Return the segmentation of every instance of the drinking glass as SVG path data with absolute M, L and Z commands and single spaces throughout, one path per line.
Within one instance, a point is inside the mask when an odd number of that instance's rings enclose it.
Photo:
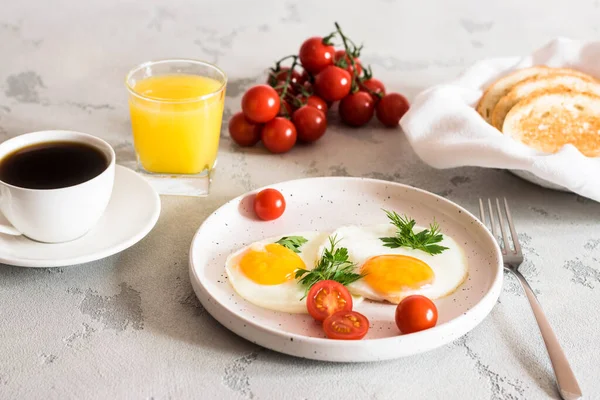
M 170 59 L 143 63 L 131 70 L 126 78 L 126 86 L 129 92 L 129 104 L 134 146 L 137 158 L 139 172 L 161 178 L 179 178 L 185 180 L 185 187 L 192 187 L 191 192 L 173 194 L 209 195 L 211 175 L 216 163 L 222 119 L 227 78 L 224 72 L 216 66 L 200 61 L 188 59 Z

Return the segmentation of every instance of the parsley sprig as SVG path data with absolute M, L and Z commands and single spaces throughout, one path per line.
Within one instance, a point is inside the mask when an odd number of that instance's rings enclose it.
M 347 248 L 337 246 L 339 242 L 335 236 L 329 238 L 329 248 L 325 248 L 324 252 L 314 268 L 311 270 L 300 269 L 296 271 L 295 276 L 296 279 L 302 278 L 298 282 L 305 287 L 306 291 L 305 295 L 312 286 L 319 281 L 324 280 L 333 280 L 338 282 L 345 286 L 358 280 L 364 276 L 354 272 L 355 266 L 349 259 Z
M 391 222 L 398 230 L 395 237 L 388 237 L 380 238 L 386 247 L 394 248 L 405 247 L 421 250 L 431 255 L 439 254 L 449 248 L 436 244 L 443 240 L 443 236 L 440 231 L 440 228 L 436 221 L 430 224 L 429 228 L 417 233 L 412 230 L 416 224 L 416 220 L 408 218 L 406 215 L 402 216 L 393 211 L 384 210 Z
M 275 243 L 279 244 L 295 252 L 296 253 L 300 253 L 300 247 L 302 247 L 302 245 L 308 241 L 307 239 L 301 236 L 284 236 L 279 240 Z

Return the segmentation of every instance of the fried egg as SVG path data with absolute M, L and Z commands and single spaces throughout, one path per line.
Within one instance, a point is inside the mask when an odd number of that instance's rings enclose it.
M 312 269 L 317 261 L 319 245 L 328 238 L 328 233 L 312 232 L 301 232 L 284 235 L 285 236 L 301 236 L 308 240 L 299 249 L 299 254 L 275 242 L 282 238 L 282 236 L 271 238 L 256 242 L 228 256 L 225 267 L 228 278 L 235 291 L 243 298 L 254 305 L 271 310 L 293 313 L 307 313 L 306 302 L 303 298 L 305 294 L 305 288 L 299 284 L 295 277 L 296 269 Z
M 389 302 L 397 304 L 405 297 L 415 294 L 420 294 L 435 300 L 451 293 L 467 278 L 468 267 L 465 255 L 458 243 L 446 234 L 440 244 L 449 248 L 438 255 L 430 255 L 424 251 L 407 248 L 387 248 L 379 238 L 396 236 L 396 227 L 390 224 L 383 224 L 371 226 L 345 226 L 334 231 L 331 235 L 338 241 L 336 247 L 344 247 L 348 249 L 349 260 L 355 264 L 355 272 L 366 276 L 347 286 L 352 295 L 359 295 L 372 300 Z M 329 244 L 326 238 L 319 250 L 320 255 Z M 416 227 L 414 231 L 418 232 L 426 228 Z

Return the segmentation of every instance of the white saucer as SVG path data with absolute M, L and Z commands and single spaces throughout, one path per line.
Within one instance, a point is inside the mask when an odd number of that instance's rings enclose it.
M 111 199 L 104 214 L 96 226 L 82 238 L 67 243 L 51 244 L 37 242 L 22 236 L 11 236 L 0 234 L 0 263 L 25 267 L 58 267 L 85 263 L 107 257 L 130 247 L 146 236 L 154 226 L 158 219 L 161 207 L 159 196 L 147 182 L 133 171 L 121 166 L 116 166 L 114 187 Z
M 257 220 L 252 209 L 253 196 L 259 189 L 236 198 L 225 204 L 206 219 L 193 239 L 190 251 L 190 280 L 197 296 L 205 308 L 216 320 L 235 333 L 253 342 L 276 351 L 300 357 L 327 361 L 362 362 L 397 358 L 424 352 L 451 342 L 471 330 L 485 318 L 496 303 L 502 287 L 503 270 L 501 253 L 495 240 L 480 221 L 465 209 L 446 199 L 416 188 L 386 181 L 358 178 L 325 177 L 283 182 L 271 186 L 284 194 L 287 204 L 285 214 L 275 221 L 267 222 Z M 326 339 L 321 328 L 306 314 L 292 314 L 267 310 L 249 303 L 235 293 L 225 274 L 225 260 L 228 254 L 254 241 L 287 233 L 311 230 L 330 231 L 337 227 L 350 224 L 369 225 L 387 222 L 382 208 L 408 214 L 421 225 L 426 225 L 435 219 L 444 231 L 463 246 L 469 267 L 469 278 L 451 295 L 435 301 L 439 313 L 438 326 L 424 331 L 401 336 L 394 321 L 395 305 L 365 301 L 356 306 L 356 310 L 366 315 L 372 324 L 366 338 L 356 341 L 339 341 Z

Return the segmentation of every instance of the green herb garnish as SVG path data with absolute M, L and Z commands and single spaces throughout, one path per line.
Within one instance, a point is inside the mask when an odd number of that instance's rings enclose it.
M 300 279 L 299 283 L 307 288 L 305 295 L 312 286 L 319 281 L 324 280 L 333 280 L 338 282 L 345 286 L 358 280 L 364 276 L 354 272 L 355 264 L 349 261 L 348 252 L 347 248 L 342 247 L 336 248 L 338 242 L 335 236 L 329 238 L 330 247 L 325 249 L 321 257 L 317 263 L 314 269 L 310 270 L 300 269 L 295 272 L 295 278 Z
M 300 253 L 299 249 L 302 245 L 308 241 L 306 238 L 299 236 L 284 236 L 279 240 L 275 243 L 279 244 L 295 252 L 296 253 Z
M 443 236 L 440 231 L 440 228 L 436 221 L 430 224 L 429 228 L 417 233 L 412 230 L 416 224 L 415 220 L 411 219 L 405 215 L 403 217 L 393 211 L 384 210 L 391 222 L 398 230 L 395 237 L 390 237 L 380 238 L 386 247 L 394 248 L 403 247 L 408 247 L 414 249 L 421 250 L 431 255 L 439 254 L 449 248 L 436 244 L 443 240 Z

